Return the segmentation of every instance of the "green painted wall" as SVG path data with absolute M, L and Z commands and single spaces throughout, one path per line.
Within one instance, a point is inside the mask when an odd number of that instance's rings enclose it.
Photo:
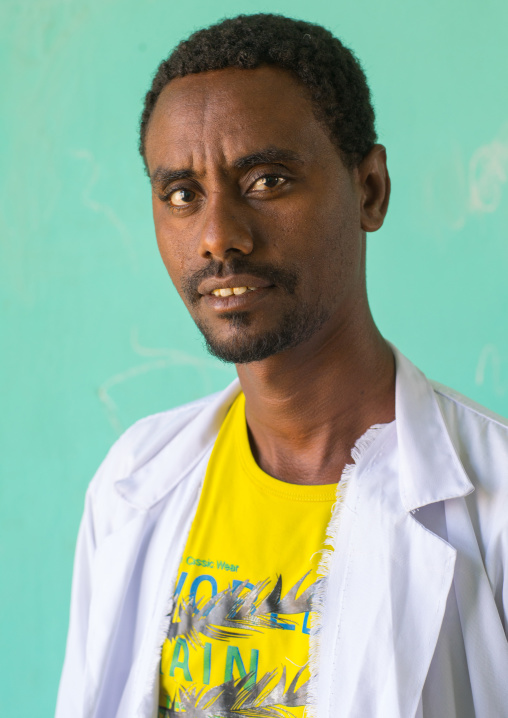
M 425 3 L 365 0 L 263 1 L 236 0 L 179 2 L 165 0 L 2 0 L 0 7 L 0 139 L 1 473 L 0 508 L 1 554 L 0 716 L 12 718 L 33 710 L 39 716 L 52 716 L 65 639 L 73 549 L 85 488 L 96 467 L 119 432 L 140 417 L 221 388 L 234 373 L 207 356 L 159 261 L 151 223 L 149 190 L 136 149 L 141 100 L 158 61 L 191 30 L 237 12 L 275 11 L 323 23 L 358 52 L 373 87 L 380 139 L 387 145 L 393 184 L 392 206 L 384 229 L 369 239 L 369 290 L 376 319 L 382 331 L 431 376 L 458 389 L 501 414 L 508 414 L 508 183 L 507 3 L 503 0 L 429 0 Z

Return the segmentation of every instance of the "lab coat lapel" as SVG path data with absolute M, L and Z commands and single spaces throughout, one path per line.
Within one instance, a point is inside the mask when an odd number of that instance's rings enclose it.
M 474 488 L 461 463 L 438 405 L 432 385 L 420 370 L 392 346 L 396 360 L 396 409 L 399 462 L 399 475 L 400 497 L 404 508 L 408 511 L 443 500 L 465 496 L 472 492 Z
M 421 525 L 401 505 L 398 493 L 396 452 L 391 451 L 397 439 L 392 426 L 371 448 L 380 452 L 359 463 L 356 476 L 351 481 L 337 537 L 337 546 L 330 570 L 322 634 L 318 694 L 318 717 L 332 716 L 349 718 L 412 718 L 415 714 L 439 632 L 453 575 L 456 551 Z
M 118 714 L 130 718 L 141 701 L 149 703 L 153 700 L 153 691 L 161 647 L 170 610 L 177 570 L 196 508 L 209 454 L 204 454 L 196 465 L 174 485 L 170 496 L 145 510 L 139 511 L 120 529 L 109 535 L 97 550 L 93 576 L 94 588 L 90 610 L 87 652 L 87 674 L 85 683 L 88 695 L 94 697 L 87 714 L 96 718 L 105 718 L 114 715 L 113 706 L 122 706 Z
M 396 422 L 383 430 L 360 459 L 350 480 L 336 538 L 334 555 L 331 563 L 320 638 L 321 648 L 317 681 L 317 714 L 319 718 L 334 716 L 352 718 L 412 718 L 416 715 L 424 683 L 436 646 L 454 573 L 456 550 L 417 521 L 418 508 L 427 504 L 470 493 L 473 489 L 453 448 L 430 383 L 414 366 L 394 349 L 397 363 Z
M 129 680 L 124 691 L 126 676 L 116 676 L 117 667 L 108 665 L 112 656 L 123 656 L 118 666 L 136 666 L 138 675 L 140 655 L 153 662 L 152 650 L 159 651 L 163 636 L 157 636 L 158 621 L 164 621 L 164 613 L 170 599 L 178 564 L 198 501 L 200 487 L 205 474 L 208 457 L 223 419 L 239 390 L 239 382 L 235 381 L 206 404 L 193 420 L 185 422 L 183 428 L 175 432 L 173 427 L 147 437 L 142 456 L 134 457 L 133 471 L 115 482 L 116 493 L 125 501 L 125 523 L 110 534 L 98 547 L 94 563 L 92 603 L 90 607 L 85 688 L 86 715 L 101 716 L 111 715 L 110 706 L 119 705 L 121 700 L 133 703 L 132 691 L 142 693 L 135 680 Z M 104 675 L 116 677 L 104 686 Z M 162 501 L 171 492 L 171 501 Z M 114 692 L 121 689 L 119 696 Z

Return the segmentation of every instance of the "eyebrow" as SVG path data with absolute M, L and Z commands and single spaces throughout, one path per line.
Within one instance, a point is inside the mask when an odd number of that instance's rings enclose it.
M 187 169 L 179 169 L 181 170 L 159 167 L 158 167 L 150 177 L 150 182 L 153 187 L 157 185 L 166 185 L 172 182 L 185 179 L 193 179 L 198 175 L 193 170 Z
M 291 150 L 272 147 L 266 148 L 241 157 L 233 162 L 233 167 L 237 169 L 244 169 L 263 164 L 270 164 L 288 162 L 304 163 L 303 158 L 297 153 Z M 194 170 L 188 169 L 175 169 L 160 167 L 154 171 L 150 178 L 151 186 L 162 185 L 167 185 L 175 181 L 187 179 L 194 179 L 199 176 Z
M 264 149 L 239 158 L 233 164 L 234 168 L 242 169 L 254 166 L 260 164 L 267 164 L 287 162 L 296 162 L 303 165 L 303 158 L 295 152 L 291 150 L 273 147 L 268 147 Z

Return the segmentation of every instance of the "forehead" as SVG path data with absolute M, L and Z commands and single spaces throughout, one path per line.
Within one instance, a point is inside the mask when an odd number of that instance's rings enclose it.
M 190 75 L 171 81 L 163 90 L 156 104 L 150 121 L 146 138 L 146 155 L 149 167 L 153 171 L 154 165 L 164 163 L 188 165 L 221 158 L 226 163 L 265 146 L 280 146 L 294 149 L 301 153 L 314 154 L 335 149 L 321 124 L 316 120 L 308 90 L 288 72 L 277 67 L 265 66 L 251 71 L 233 68 Z

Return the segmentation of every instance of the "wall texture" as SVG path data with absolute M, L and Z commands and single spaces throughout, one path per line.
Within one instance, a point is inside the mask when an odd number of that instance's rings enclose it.
M 313 0 L 234 1 L 177 3 L 166 0 L 4 0 L 0 6 L 1 124 L 0 228 L 1 400 L 0 569 L 1 589 L 0 715 L 8 718 L 32 711 L 43 717 L 52 715 L 64 647 L 74 543 L 86 485 L 114 438 L 138 417 L 185 402 L 227 384 L 234 372 L 207 356 L 158 259 L 151 223 L 149 189 L 136 148 L 141 101 L 155 67 L 177 41 L 196 28 L 237 12 L 274 11 L 323 23 L 354 49 L 362 60 L 373 89 L 381 141 L 387 145 L 393 184 L 392 206 L 384 229 L 369 238 L 369 288 L 374 314 L 381 330 L 427 373 L 502 414 L 508 414 L 508 181 L 508 96 L 506 92 L 508 6 L 504 0 L 429 0 L 425 3 Z

